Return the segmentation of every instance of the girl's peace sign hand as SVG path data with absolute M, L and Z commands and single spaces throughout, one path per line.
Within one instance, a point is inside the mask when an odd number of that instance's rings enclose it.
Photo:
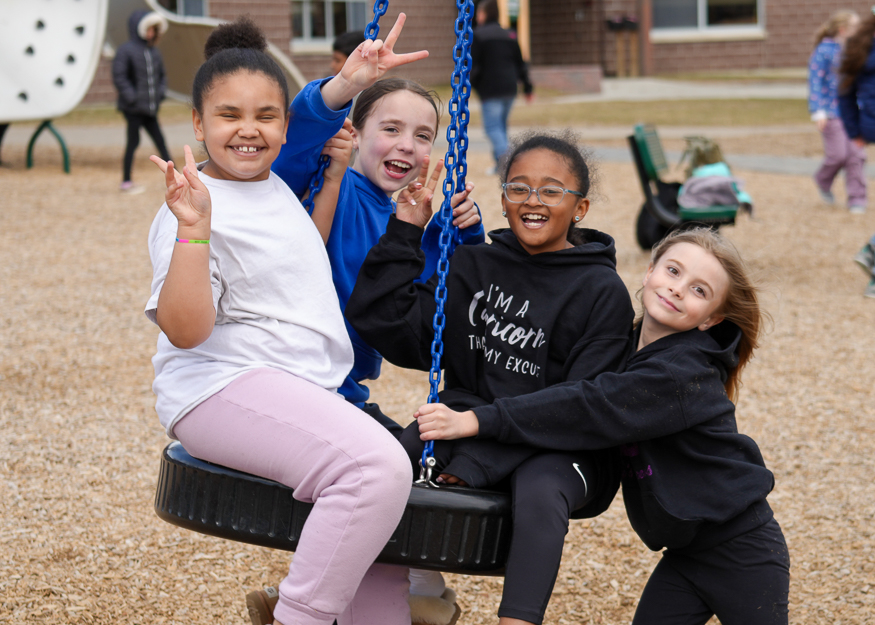
M 329 108 L 336 110 L 345 105 L 349 100 L 384 76 L 390 69 L 426 58 L 430 54 L 425 50 L 403 54 L 394 54 L 394 46 L 402 31 L 407 17 L 401 12 L 385 40 L 365 40 L 347 59 L 340 73 L 322 88 L 323 100 Z
M 443 159 L 439 159 L 430 177 L 428 173 L 430 157 L 425 156 L 417 179 L 408 184 L 406 188 L 402 190 L 397 199 L 396 217 L 401 220 L 415 225 L 424 229 L 433 214 L 432 201 L 443 167 Z
M 165 161 L 154 155 L 149 158 L 164 172 L 166 187 L 165 200 L 172 213 L 177 217 L 180 227 L 188 229 L 205 230 L 200 236 L 204 238 L 209 238 L 211 207 L 211 201 L 208 189 L 198 177 L 197 166 L 190 147 L 185 144 L 184 149 L 186 163 L 181 174 L 175 170 L 172 161 Z

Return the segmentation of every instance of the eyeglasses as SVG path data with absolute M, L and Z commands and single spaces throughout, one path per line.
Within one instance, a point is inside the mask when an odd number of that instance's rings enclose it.
M 582 193 L 566 189 L 556 186 L 545 186 L 535 189 L 524 183 L 513 182 L 501 184 L 506 199 L 512 203 L 522 203 L 528 200 L 533 191 L 544 206 L 555 206 L 561 203 L 567 193 L 581 197 L 586 197 Z

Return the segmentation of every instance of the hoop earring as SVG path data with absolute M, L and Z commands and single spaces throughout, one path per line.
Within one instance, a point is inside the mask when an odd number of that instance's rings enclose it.
M 502 211 L 502 214 L 501 212 L 502 217 L 506 217 L 507 215 L 506 211 Z

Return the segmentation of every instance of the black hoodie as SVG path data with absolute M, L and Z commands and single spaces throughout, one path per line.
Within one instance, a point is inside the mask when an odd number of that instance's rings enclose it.
M 728 371 L 738 365 L 736 352 L 741 333 L 736 325 L 725 321 L 704 332 L 697 329 L 667 336 L 629 354 L 625 372 L 600 374 L 594 381 L 569 382 L 523 397 L 499 399 L 493 405 L 474 409 L 480 424 L 479 437 L 494 438 L 507 443 L 528 443 L 535 440 L 576 449 L 600 449 L 621 445 L 622 479 L 625 505 L 632 526 L 649 548 L 695 551 L 711 547 L 765 524 L 773 515 L 765 498 L 774 486 L 774 477 L 767 468 L 755 441 L 737 432 L 735 409 L 723 386 Z M 535 408 L 544 416 L 543 426 L 533 430 L 528 417 Z M 634 332 L 631 345 L 637 345 L 638 331 Z
M 596 230 L 583 230 L 587 243 L 565 250 L 534 255 L 527 254 L 509 228 L 488 233 L 493 244 L 457 247 L 451 261 L 447 279 L 446 322 L 442 366 L 445 370 L 445 388 L 440 394 L 441 401 L 457 411 L 490 404 L 494 399 L 529 393 L 566 380 L 591 379 L 603 371 L 618 371 L 622 366 L 629 339 L 628 331 L 633 315 L 627 289 L 616 272 L 613 239 Z M 425 370 L 430 369 L 437 276 L 426 283 L 413 283 L 425 266 L 421 245 L 422 229 L 392 217 L 378 244 L 371 249 L 361 269 L 345 311 L 348 320 L 364 340 L 396 366 Z M 529 444 L 543 449 L 565 448 L 533 436 Z M 526 417 L 535 425 L 543 418 L 540 410 L 531 410 Z
M 584 230 L 588 243 L 565 250 L 534 255 L 527 254 L 509 228 L 488 233 L 493 244 L 456 247 L 447 278 L 446 321 L 442 364 L 446 382 L 439 398 L 451 408 L 463 410 L 490 403 L 497 398 L 521 395 L 567 380 L 592 379 L 603 371 L 619 371 L 628 345 L 628 330 L 633 314 L 626 287 L 616 272 L 613 239 L 595 230 Z M 396 366 L 425 370 L 430 369 L 437 276 L 426 283 L 413 283 L 423 270 L 424 256 L 420 249 L 422 230 L 392 217 L 378 244 L 367 255 L 344 314 L 364 340 Z M 534 437 L 533 447 L 555 448 Z M 530 413 L 529 417 L 540 421 L 539 411 Z

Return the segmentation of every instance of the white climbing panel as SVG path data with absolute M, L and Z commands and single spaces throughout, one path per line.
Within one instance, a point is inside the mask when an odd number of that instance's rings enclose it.
M 0 123 L 20 121 L 52 119 L 66 114 L 79 103 L 91 84 L 99 60 L 104 38 L 107 14 L 108 0 L 3 0 L 0 17 Z

